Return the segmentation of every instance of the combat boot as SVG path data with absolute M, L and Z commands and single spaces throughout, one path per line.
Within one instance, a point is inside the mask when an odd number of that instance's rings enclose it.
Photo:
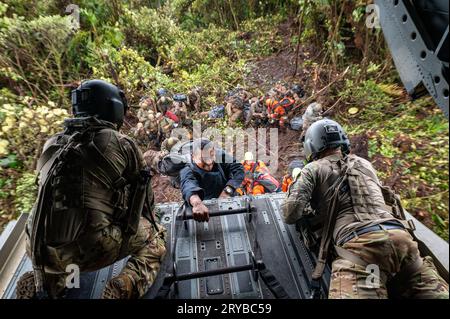
M 19 299 L 35 299 L 36 297 L 36 289 L 35 284 L 34 275 L 33 271 L 28 271 L 30 272 L 27 272 L 22 275 L 17 283 L 16 292 L 16 298 Z
M 127 274 L 121 274 L 116 277 L 111 279 L 107 284 L 103 292 L 102 299 L 129 299 L 136 298 L 136 294 L 134 293 L 133 284 L 131 279 Z
M 45 273 L 45 288 L 43 293 L 39 294 L 36 291 L 36 285 L 33 271 L 30 271 L 23 274 L 20 278 L 17 284 L 16 291 L 16 299 L 45 299 L 49 298 L 51 299 L 64 298 L 67 291 L 65 284 L 65 276 L 61 276 L 60 274 L 53 274 Z

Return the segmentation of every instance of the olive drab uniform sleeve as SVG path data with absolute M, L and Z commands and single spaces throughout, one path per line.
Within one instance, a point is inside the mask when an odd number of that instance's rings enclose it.
M 316 167 L 315 163 L 310 163 L 303 168 L 301 173 L 292 184 L 289 189 L 286 197 L 281 206 L 284 220 L 288 224 L 293 224 L 304 216 L 308 215 L 312 211 L 304 208 L 310 207 L 309 206 L 316 183 L 317 178 Z

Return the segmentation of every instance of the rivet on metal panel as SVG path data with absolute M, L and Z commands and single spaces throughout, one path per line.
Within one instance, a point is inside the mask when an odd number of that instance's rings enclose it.
M 262 213 L 265 224 L 270 224 L 270 222 L 268 216 L 267 211 L 262 211 Z

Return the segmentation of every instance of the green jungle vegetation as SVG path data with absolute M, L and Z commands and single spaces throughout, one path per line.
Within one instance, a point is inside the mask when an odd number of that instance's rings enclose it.
M 309 0 L 174 0 L 170 1 L 130 0 L 0 0 L 0 227 L 32 207 L 36 194 L 34 167 L 45 140 L 60 129 L 63 119 L 71 114 L 69 93 L 82 79 L 97 78 L 108 80 L 124 89 L 132 107 L 131 114 L 136 111 L 139 100 L 143 95 L 154 95 L 156 88 L 165 87 L 172 91 L 185 92 L 198 85 L 203 89 L 202 111 L 222 102 L 227 91 L 239 85 L 256 94 L 263 94 L 277 79 L 302 84 L 309 101 L 318 100 L 322 102 L 329 116 L 342 122 L 356 144 L 360 146 L 379 171 L 381 179 L 401 194 L 404 205 L 412 214 L 448 241 L 448 200 L 449 130 L 448 121 L 430 97 L 411 102 L 402 86 L 380 29 L 365 27 L 367 1 Z M 70 4 L 78 5 L 79 23 L 65 11 Z M 292 62 L 284 70 L 279 68 L 286 59 Z

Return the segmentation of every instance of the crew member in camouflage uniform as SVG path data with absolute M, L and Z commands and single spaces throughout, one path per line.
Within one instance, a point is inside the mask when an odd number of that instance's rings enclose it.
M 199 87 L 195 87 L 195 88 L 191 90 L 188 94 L 187 99 L 187 103 L 190 107 L 191 110 L 195 110 L 198 114 L 201 110 L 201 95 L 202 89 Z
M 17 298 L 32 298 L 45 296 L 45 292 L 52 298 L 63 297 L 67 266 L 76 264 L 82 272 L 96 271 L 130 255 L 123 271 L 107 283 L 103 294 L 103 298 L 124 299 L 142 297 L 154 281 L 165 253 L 165 229 L 155 221 L 153 214 L 153 195 L 148 176 L 144 174 L 145 164 L 141 152 L 131 139 L 118 132 L 127 109 L 125 96 L 117 87 L 100 80 L 91 80 L 82 83 L 72 94 L 73 112 L 76 118 L 65 120 L 65 131 L 54 136 L 47 141 L 37 167 L 39 174 L 39 194 L 26 228 L 27 242 L 27 252 L 33 263 L 34 271 L 24 274 L 17 284 Z
M 167 96 L 163 95 L 158 98 L 156 103 L 158 112 L 165 114 L 167 111 L 172 109 L 173 107 L 174 102 L 173 99 Z
M 146 117 L 146 114 L 145 114 L 148 110 L 155 111 L 155 103 L 152 98 L 151 98 L 147 96 L 143 96 L 140 100 L 139 105 L 139 109 L 137 113 L 137 118 Z
M 285 96 L 288 91 L 287 85 L 280 83 L 278 83 L 268 91 L 267 95 L 271 98 L 280 99 Z
M 173 107 L 169 110 L 171 111 L 178 117 L 182 126 L 191 126 L 192 122 L 192 121 L 189 116 L 187 107 L 188 101 L 186 95 L 182 94 L 175 94 L 174 97 Z
M 286 94 L 287 96 L 291 96 L 295 101 L 295 105 L 299 105 L 301 103 L 301 99 L 304 97 L 305 93 L 303 89 L 300 85 L 296 84 L 290 88 Z
M 144 154 L 144 159 L 147 164 L 152 170 L 155 173 L 161 173 L 159 170 L 159 163 L 165 156 L 169 154 L 174 147 L 176 145 L 181 142 L 178 138 L 174 137 L 169 137 L 164 140 L 161 145 L 161 150 L 147 150 Z
M 138 141 L 142 146 L 142 144 L 146 147 L 148 147 L 148 143 L 152 143 L 155 147 L 159 145 L 160 139 L 160 123 L 156 119 L 156 115 L 154 111 L 150 107 L 152 106 L 150 105 L 148 99 L 143 99 L 139 105 L 140 107 L 137 113 L 138 121 L 137 125 L 131 130 L 134 136 Z
M 152 174 L 158 174 L 160 173 L 158 164 L 167 154 L 167 152 L 159 150 L 149 149 L 143 155 L 145 161 L 147 165 L 151 170 Z
M 323 230 L 318 265 L 313 274 L 313 282 L 320 279 L 327 259 L 327 248 L 330 243 L 336 244 L 329 247 L 336 257 L 332 263 L 332 269 L 329 298 L 449 298 L 448 285 L 444 279 L 440 277 L 430 257 L 421 258 L 418 245 L 407 229 L 409 224 L 401 218 L 395 218 L 398 206 L 389 206 L 384 193 L 387 188 L 381 185 L 371 164 L 367 160 L 348 153 L 349 141 L 341 126 L 332 120 L 324 119 L 312 124 L 306 134 L 304 144 L 305 154 L 310 163 L 303 168 L 301 174 L 293 183 L 282 206 L 283 216 L 286 223 L 293 224 L 313 216 L 322 220 Z M 378 276 L 371 270 L 370 265 L 378 267 L 380 275 Z M 379 284 L 371 284 L 371 278 L 379 279 Z M 309 204 L 313 210 L 307 208 Z
M 174 127 L 174 121 L 160 113 L 157 113 L 155 118 L 158 123 L 160 131 L 160 140 L 163 140 L 169 136 L 170 136 L 171 132 Z
M 241 97 L 237 96 L 232 96 L 227 99 L 225 108 L 229 119 L 229 125 L 234 125 L 237 121 L 242 119 L 244 110 L 244 101 Z
M 180 143 L 180 140 L 176 137 L 172 136 L 167 138 L 162 142 L 161 147 L 161 151 L 168 153 L 171 152 L 172 148 L 179 143 Z
M 302 141 L 308 129 L 313 123 L 322 119 L 323 119 L 322 114 L 321 116 L 322 112 L 323 109 L 321 104 L 316 102 L 312 102 L 314 103 L 309 104 L 305 112 L 302 117 L 303 121 L 302 132 L 300 138 Z
M 265 107 L 264 106 L 264 97 L 258 98 L 260 97 L 254 97 L 249 100 L 250 106 L 249 111 L 246 115 L 245 124 L 246 126 L 251 125 L 253 121 L 256 126 L 262 122 L 263 122 L 263 119 L 267 118 L 267 111 Z

